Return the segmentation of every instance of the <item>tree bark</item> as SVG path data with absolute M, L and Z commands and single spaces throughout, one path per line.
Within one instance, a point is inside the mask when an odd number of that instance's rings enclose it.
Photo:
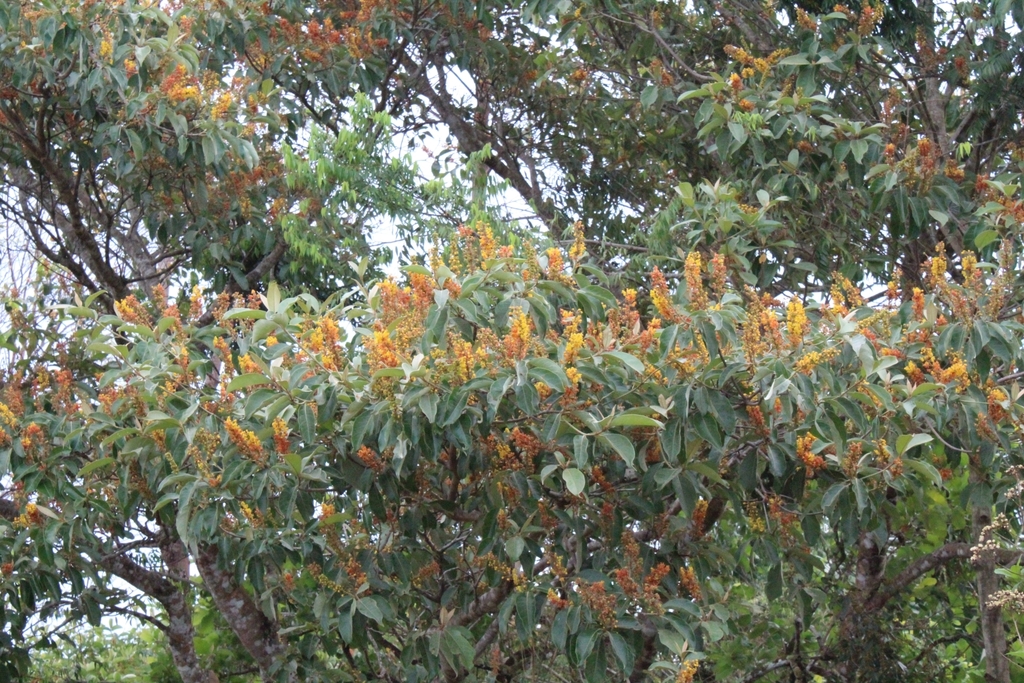
M 990 604 L 990 600 L 999 587 L 999 579 L 995 571 L 997 560 L 993 553 L 982 551 L 976 554 L 975 564 L 979 606 L 981 614 L 981 630 L 985 656 L 986 680 L 992 683 L 1010 683 L 1009 661 L 1006 655 L 1007 647 L 1005 628 L 1001 607 Z M 977 542 L 982 543 L 987 540 L 983 530 L 992 523 L 991 509 L 976 505 L 972 511 L 972 524 Z
M 237 584 L 231 571 L 220 566 L 217 547 L 211 544 L 200 547 L 196 560 L 200 575 L 215 604 L 230 625 L 241 643 L 253 658 L 260 670 L 261 679 L 266 683 L 278 682 L 282 673 L 287 670 L 286 649 L 279 636 L 277 623 L 265 615 L 246 590 Z M 297 680 L 294 671 L 289 671 L 287 677 L 289 682 Z

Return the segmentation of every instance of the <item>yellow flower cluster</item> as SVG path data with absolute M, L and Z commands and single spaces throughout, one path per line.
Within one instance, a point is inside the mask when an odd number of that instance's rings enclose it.
M 809 327 L 809 322 L 802 302 L 794 296 L 790 301 L 786 310 L 787 331 L 791 345 L 795 348 L 800 344 Z
M 749 501 L 744 503 L 748 524 L 751 531 L 756 534 L 764 533 L 767 527 L 759 509 L 759 504 L 755 501 Z
M 948 268 L 948 263 L 945 254 L 945 244 L 941 242 L 936 245 L 936 255 L 927 261 L 927 266 L 928 272 L 927 277 L 927 281 L 930 286 L 934 288 L 938 288 L 945 283 L 946 275 Z
M 489 224 L 479 221 L 476 226 L 476 231 L 479 239 L 481 260 L 493 259 L 497 252 L 497 247 L 492 228 Z
M 453 339 L 450 345 L 454 359 L 454 370 L 455 378 L 460 382 L 466 382 L 473 378 L 478 367 L 486 366 L 488 359 L 487 351 L 482 347 L 474 350 L 472 343 L 461 339 Z
M 564 327 L 563 336 L 567 339 L 563 359 L 563 363 L 566 367 L 572 365 L 578 357 L 579 351 L 584 347 L 584 338 L 581 332 L 579 332 L 579 318 L 569 311 L 563 310 L 561 312 Z
M 243 500 L 239 505 L 243 515 L 252 527 L 257 529 L 262 528 L 265 524 L 265 520 L 263 514 L 259 509 L 253 508 L 245 502 Z
M 577 221 L 574 225 L 574 240 L 573 244 L 569 250 L 569 256 L 573 263 L 577 263 L 587 254 L 584 227 L 582 221 Z
M 231 441 L 245 457 L 262 466 L 266 464 L 266 457 L 264 453 L 260 439 L 254 432 L 244 429 L 232 418 L 228 418 L 225 422 L 225 428 Z
M 12 430 L 16 429 L 18 423 L 15 415 L 5 403 L 0 402 L 0 422 L 8 429 Z M 10 442 L 10 436 L 5 429 L 0 428 L 0 444 L 5 444 Z
M 519 308 L 515 308 L 513 313 L 509 332 L 504 341 L 505 350 L 509 357 L 517 360 L 525 358 L 532 342 L 532 320 Z
M 694 680 L 699 668 L 700 663 L 699 660 L 687 660 L 681 665 L 677 676 L 675 680 L 676 683 L 692 683 Z
M 118 316 L 128 323 L 150 327 L 152 324 L 152 319 L 149 313 L 135 295 L 129 295 L 129 296 L 115 303 L 114 308 Z
M 378 329 L 373 332 L 372 339 L 366 343 L 368 350 L 368 362 L 372 373 L 381 369 L 399 366 L 400 362 L 394 343 L 386 329 Z
M 707 293 L 704 288 L 702 276 L 703 272 L 703 262 L 699 253 L 695 251 L 689 253 L 685 259 L 684 268 L 685 277 L 687 284 L 687 290 L 691 307 L 697 310 L 702 310 L 708 307 L 708 298 Z
M 261 372 L 261 368 L 253 358 L 248 353 L 239 358 L 239 365 L 243 373 L 257 373 Z
M 796 371 L 809 376 L 817 366 L 834 358 L 839 355 L 839 350 L 835 348 L 829 348 L 822 351 L 811 351 L 799 359 L 794 366 Z
M 229 111 L 234 100 L 232 94 L 229 92 L 224 92 L 219 97 L 217 101 L 211 109 L 211 118 L 216 120 L 225 118 Z
M 659 315 L 670 322 L 675 323 L 680 321 L 680 316 L 672 303 L 665 278 L 659 268 L 655 266 L 651 274 L 651 299 Z

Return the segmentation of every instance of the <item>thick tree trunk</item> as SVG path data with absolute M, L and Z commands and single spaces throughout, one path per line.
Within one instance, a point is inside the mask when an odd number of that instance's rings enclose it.
M 975 562 L 979 607 L 981 614 L 981 630 L 985 654 L 986 680 L 992 683 L 1010 683 L 1009 661 L 1006 655 L 1007 644 L 1004 621 L 1002 616 L 1001 607 L 990 605 L 991 598 L 998 589 L 999 579 L 995 572 L 996 558 L 993 554 L 982 551 L 977 553 Z M 990 509 L 977 506 L 972 510 L 972 521 L 976 542 L 981 543 L 988 540 L 984 531 L 992 522 Z
M 231 571 L 218 565 L 218 552 L 216 546 L 208 545 L 200 548 L 196 562 L 205 587 L 243 646 L 254 659 L 260 670 L 261 679 L 266 683 L 272 683 L 283 679 L 283 672 L 287 670 L 286 647 L 279 638 L 277 623 L 266 616 L 245 589 L 237 584 Z M 287 674 L 287 681 L 297 681 L 294 671 Z

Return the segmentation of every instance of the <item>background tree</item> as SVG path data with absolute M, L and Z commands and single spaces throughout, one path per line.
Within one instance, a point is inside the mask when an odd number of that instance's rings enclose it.
M 1009 680 L 1022 646 L 1007 637 L 1006 613 L 1019 607 L 1020 225 L 1018 119 L 1001 113 L 1016 102 L 1019 8 L 1014 2 L 900 9 L 747 6 L 362 4 L 275 3 L 202 5 L 0 5 L 6 89 L 0 94 L 6 209 L 50 262 L 49 289 L 8 300 L 0 469 L 5 473 L 0 544 L 6 674 L 26 673 L 35 624 L 129 615 L 161 631 L 181 680 L 207 683 L 249 669 L 265 680 L 696 680 Z M 429 181 L 389 141 L 392 120 L 404 136 L 447 130 L 467 165 L 440 157 Z M 402 279 L 379 279 L 366 230 L 388 220 L 408 242 Z M 485 169 L 533 206 L 534 223 L 513 223 Z M 193 618 L 198 605 L 214 616 L 225 647 L 208 650 Z M 216 659 L 215 652 L 238 652 L 243 670 Z

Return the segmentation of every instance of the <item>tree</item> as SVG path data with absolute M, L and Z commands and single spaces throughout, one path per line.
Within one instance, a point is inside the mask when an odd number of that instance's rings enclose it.
M 1020 607 L 1020 227 L 1018 121 L 999 114 L 1017 91 L 1018 5 L 923 7 L 916 11 L 747 5 L 365 5 L 242 4 L 174 9 L 126 4 L 102 21 L 91 6 L 4 7 L 3 158 L 10 206 L 67 283 L 39 297 L 10 298 L 2 421 L 4 661 L 10 676 L 25 673 L 33 623 L 143 614 L 163 635 L 182 681 L 207 683 L 233 672 L 200 650 L 193 611 L 209 604 L 246 664 L 268 680 L 809 680 L 1008 680 L 1023 651 L 1007 641 L 1007 614 Z M 443 124 L 470 162 L 461 177 L 442 164 L 428 182 L 387 142 L 390 119 L 406 134 Z M 400 280 L 375 273 L 365 229 L 384 216 L 429 253 L 410 247 Z M 484 168 L 533 205 L 536 229 L 506 221 Z M 182 263 L 150 275 L 142 265 L 180 242 Z M 112 117 L 137 98 L 142 118 L 110 125 Z M 258 175 L 248 194 L 224 191 L 239 174 Z M 205 186 L 205 209 L 183 203 Z M 223 100 L 228 73 L 240 79 Z

